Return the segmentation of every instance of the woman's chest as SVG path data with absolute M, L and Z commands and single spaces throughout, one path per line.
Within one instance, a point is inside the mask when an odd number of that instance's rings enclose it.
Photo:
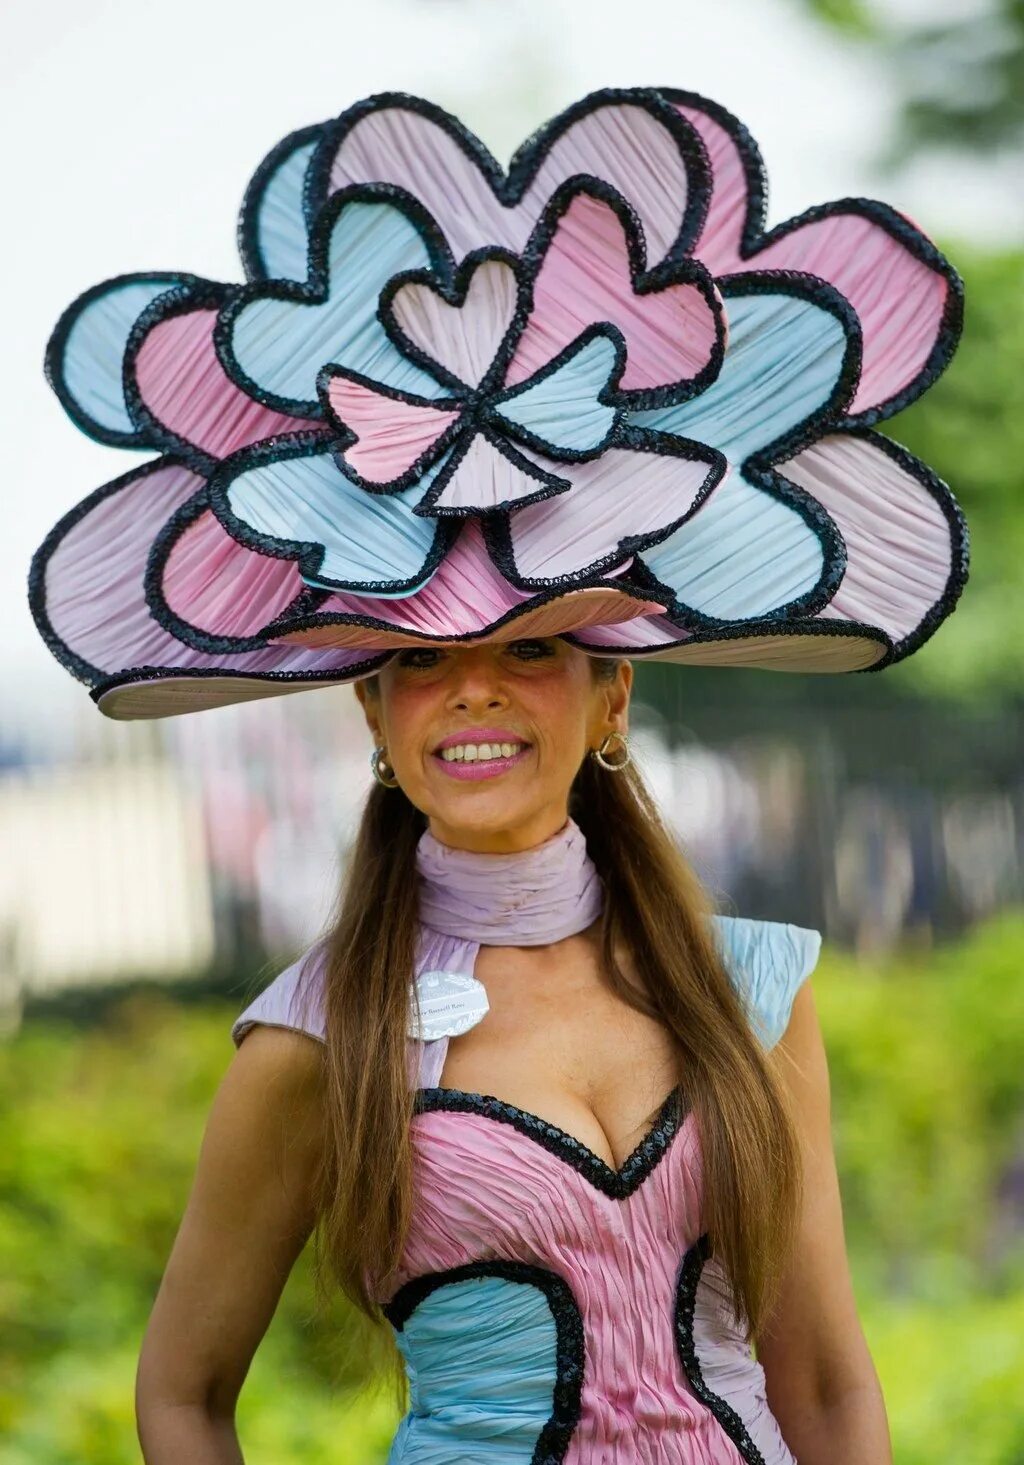
M 481 949 L 473 972 L 487 991 L 488 1011 L 471 1029 L 447 1040 L 440 1066 L 435 1065 L 433 1083 L 442 1088 L 494 1096 L 574 1136 L 613 1170 L 621 1166 L 653 1124 L 659 1106 L 681 1078 L 677 1047 L 667 1029 L 655 1018 L 638 1010 L 608 985 L 588 944 L 562 958 L 556 979 L 530 952 Z

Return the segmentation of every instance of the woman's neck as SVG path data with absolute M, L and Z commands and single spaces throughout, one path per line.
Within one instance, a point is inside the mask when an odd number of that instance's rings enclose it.
M 604 888 L 578 825 L 570 816 L 561 830 L 539 844 L 511 853 L 484 853 L 443 844 L 428 830 L 421 835 L 416 855 L 419 884 L 419 913 L 421 921 L 442 933 L 489 945 L 546 945 L 575 934 L 589 927 L 603 911 Z

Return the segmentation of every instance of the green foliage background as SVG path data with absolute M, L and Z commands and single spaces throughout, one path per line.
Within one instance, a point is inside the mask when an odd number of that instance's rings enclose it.
M 993 921 L 959 944 L 871 968 L 827 950 L 813 980 L 830 1058 L 834 1131 L 851 1259 L 862 1318 L 884 1387 L 900 1465 L 1018 1465 L 1024 1453 L 1024 1338 L 1024 1232 L 1006 1180 L 1024 1167 L 1024 1083 L 1018 1040 L 1024 1025 L 1024 912 Z M 91 1029 L 43 1016 L 31 1018 L 6 1050 L 0 1085 L 0 1449 L 2 1465 L 126 1465 L 139 1459 L 133 1420 L 134 1367 L 141 1335 L 186 1198 L 206 1113 L 231 1052 L 228 1030 L 238 1004 L 220 999 L 184 1004 L 155 992 L 123 998 Z M 392 1396 L 365 1376 L 365 1334 L 341 1304 L 330 1317 L 315 1316 L 308 1249 L 290 1279 L 240 1399 L 239 1432 L 250 1465 L 366 1465 L 383 1460 L 398 1417 Z

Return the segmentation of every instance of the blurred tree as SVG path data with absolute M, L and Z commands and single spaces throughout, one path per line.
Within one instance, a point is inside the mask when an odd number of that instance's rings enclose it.
M 825 23 L 877 47 L 898 78 L 903 100 L 901 121 L 886 161 L 891 167 L 911 153 L 949 145 L 987 151 L 1017 147 L 1024 141 L 1024 0 L 977 0 L 972 11 L 947 19 L 931 18 L 925 23 L 909 23 L 891 17 L 883 0 L 804 0 L 810 12 Z

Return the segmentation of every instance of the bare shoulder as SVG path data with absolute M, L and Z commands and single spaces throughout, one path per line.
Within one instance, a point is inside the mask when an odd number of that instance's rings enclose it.
M 221 1151 L 228 1170 L 250 1157 L 255 1165 L 289 1156 L 298 1167 L 317 1157 L 324 1134 L 324 1049 L 320 1042 L 301 1031 L 261 1023 L 251 1028 L 240 1044 L 221 1081 L 210 1112 L 203 1148 Z

